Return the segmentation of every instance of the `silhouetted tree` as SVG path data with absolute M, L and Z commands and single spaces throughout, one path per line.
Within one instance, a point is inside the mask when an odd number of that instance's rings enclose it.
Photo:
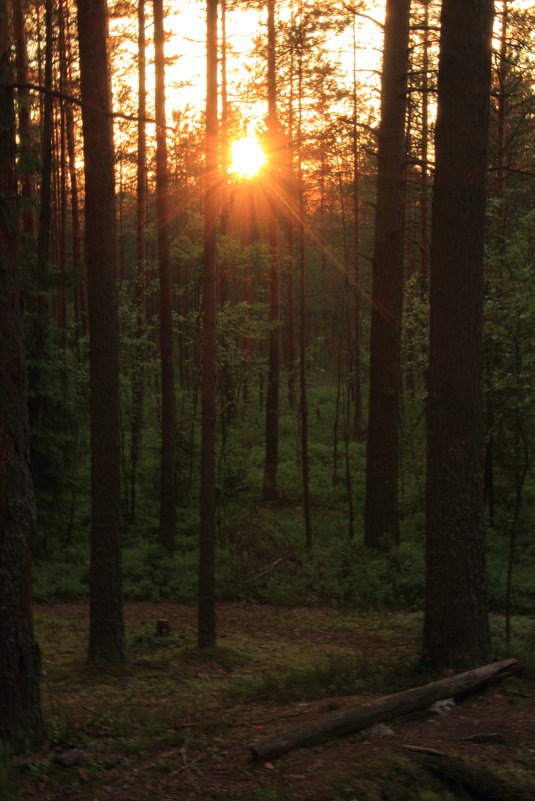
M 37 744 L 43 737 L 39 684 L 40 668 L 39 650 L 33 636 L 31 601 L 31 540 L 35 525 L 35 501 L 29 465 L 29 430 L 27 406 L 27 380 L 24 363 L 21 297 L 21 268 L 19 254 L 19 233 L 17 187 L 15 171 L 15 120 L 12 83 L 13 73 L 9 58 L 10 49 L 7 1 L 0 0 L 0 317 L 2 321 L 2 334 L 0 338 L 0 662 L 0 740 L 6 740 L 16 748 L 29 744 Z
M 410 0 L 387 0 L 384 39 L 383 66 L 381 85 L 381 117 L 378 135 L 378 165 L 373 267 L 372 304 L 370 351 L 369 406 L 365 517 L 365 544 L 379 549 L 399 541 L 398 481 L 400 452 L 401 400 L 401 329 L 403 282 L 403 217 L 405 182 L 405 126 Z
M 217 36 L 217 23 L 218 5 L 217 0 L 207 0 L 207 81 L 206 104 L 204 229 L 203 296 L 202 375 L 201 485 L 200 498 L 200 547 L 199 578 L 198 647 L 214 646 L 216 639 L 215 598 L 215 546 L 216 530 L 215 455 L 217 378 L 216 371 L 216 272 L 218 208 L 217 159 L 218 122 L 217 93 L 217 69 L 218 59 Z
M 118 293 L 117 288 L 118 258 L 116 237 L 115 162 L 107 49 L 107 24 L 105 0 L 78 0 L 78 36 L 79 40 L 84 149 L 85 193 L 85 251 L 88 275 L 89 349 L 90 382 L 91 506 L 90 628 L 89 643 L 89 661 L 95 663 L 122 663 L 125 659 L 121 569 L 120 524 L 120 460 L 118 362 Z
M 279 153 L 279 129 L 277 113 L 276 56 L 275 0 L 267 0 L 267 79 L 268 105 L 267 128 L 269 155 L 269 193 L 270 197 L 269 220 L 269 239 L 270 261 L 269 286 L 269 313 L 271 329 L 269 336 L 269 360 L 266 402 L 265 441 L 265 460 L 262 497 L 264 501 L 272 501 L 278 497 L 277 482 L 279 426 L 280 343 L 280 249 L 279 222 L 279 200 L 277 190 Z
M 154 0 L 155 75 L 156 149 L 156 186 L 160 299 L 160 317 L 161 421 L 161 446 L 160 541 L 170 554 L 174 549 L 176 489 L 176 424 L 173 353 L 172 298 L 170 262 L 170 219 L 168 177 L 167 140 L 165 101 L 165 74 L 163 0 Z
M 438 112 L 435 143 L 436 161 L 432 216 L 430 295 L 430 352 L 428 405 L 426 605 L 424 627 L 424 653 L 433 666 L 469 667 L 486 661 L 490 650 L 483 548 L 483 459 L 482 378 L 483 356 L 482 329 L 484 277 L 483 272 L 487 156 L 489 117 L 493 0 L 444 0 L 442 7 L 438 89 Z

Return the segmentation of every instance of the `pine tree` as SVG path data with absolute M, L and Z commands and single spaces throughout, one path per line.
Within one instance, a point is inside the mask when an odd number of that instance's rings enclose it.
M 465 668 L 486 662 L 490 650 L 483 545 L 483 465 L 482 385 L 483 348 L 482 337 L 484 240 L 490 92 L 491 42 L 494 4 L 491 0 L 476 0 L 468 5 L 462 0 L 444 0 L 442 8 L 438 86 L 438 111 L 435 147 L 436 161 L 432 216 L 430 295 L 430 352 L 428 408 L 426 559 L 426 604 L 424 626 L 424 652 L 430 663 L 437 667 Z
M 118 357 L 118 296 L 117 287 L 118 259 L 116 233 L 115 160 L 107 47 L 107 24 L 105 0 L 78 0 L 78 31 L 83 113 L 85 191 L 85 247 L 88 275 L 91 456 L 91 545 L 89 662 L 115 664 L 125 662 L 125 647 L 123 618 L 120 531 L 120 469 Z
M 38 744 L 43 738 L 39 683 L 40 671 L 40 654 L 33 635 L 31 600 L 31 542 L 36 520 L 35 501 L 29 462 L 29 432 L 27 402 L 27 380 L 24 363 L 21 295 L 21 271 L 19 247 L 19 230 L 15 168 L 15 120 L 12 83 L 13 73 L 9 58 L 10 49 L 7 1 L 0 0 L 0 316 L 2 320 L 2 335 L 0 339 L 0 572 L 2 579 L 0 583 L 0 740 L 5 740 L 16 748 Z

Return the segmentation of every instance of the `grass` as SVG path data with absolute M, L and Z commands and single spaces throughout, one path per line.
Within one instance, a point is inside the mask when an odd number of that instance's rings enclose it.
M 395 654 L 388 657 L 370 657 L 362 653 L 341 653 L 315 664 L 285 670 L 271 671 L 261 676 L 244 676 L 234 688 L 231 695 L 237 698 L 268 704 L 278 704 L 319 699 L 334 696 L 341 696 L 383 691 L 386 686 L 394 693 L 400 681 L 400 677 L 406 676 L 408 666 L 405 662 L 401 670 L 400 659 Z

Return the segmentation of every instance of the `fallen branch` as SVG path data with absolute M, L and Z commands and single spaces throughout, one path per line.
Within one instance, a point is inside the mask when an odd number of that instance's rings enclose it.
M 456 788 L 462 787 L 471 797 L 480 801 L 524 801 L 526 794 L 518 791 L 508 782 L 488 768 L 473 764 L 457 757 L 452 757 L 440 751 L 405 745 L 404 750 L 438 777 Z
M 315 745 L 329 738 L 341 736 L 359 731 L 381 722 L 427 707 L 442 699 L 460 697 L 481 690 L 490 684 L 520 672 L 520 664 L 515 658 L 493 663 L 431 683 L 387 696 L 369 704 L 351 708 L 324 718 L 259 739 L 250 746 L 253 756 L 260 760 L 271 760 L 295 748 Z

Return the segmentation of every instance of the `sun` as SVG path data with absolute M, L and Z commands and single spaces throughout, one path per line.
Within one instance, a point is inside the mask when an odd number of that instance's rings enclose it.
M 266 162 L 266 157 L 262 148 L 257 139 L 253 136 L 248 136 L 231 142 L 230 172 L 240 177 L 249 179 L 255 176 Z

